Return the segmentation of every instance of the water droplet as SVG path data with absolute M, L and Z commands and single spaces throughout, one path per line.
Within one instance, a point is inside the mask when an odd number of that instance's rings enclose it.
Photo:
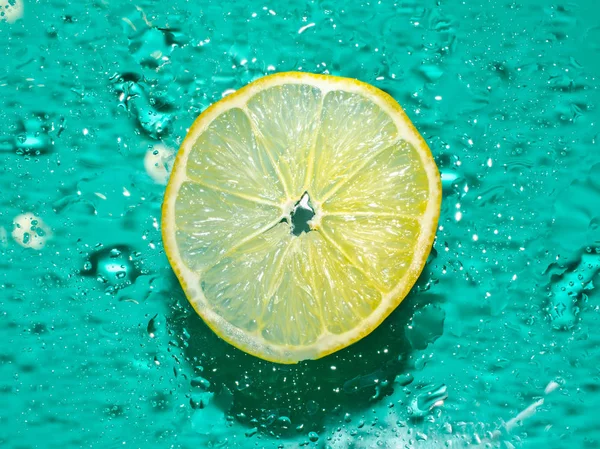
M 415 436 L 417 441 L 427 441 L 428 438 L 427 435 L 421 432 L 416 432 Z
M 159 144 L 148 150 L 144 158 L 144 166 L 147 173 L 157 184 L 166 185 L 174 159 L 174 151 L 165 147 L 165 146 Z
M 550 293 L 548 303 L 545 309 L 552 323 L 553 328 L 559 330 L 565 330 L 572 329 L 577 322 L 577 318 L 579 311 L 578 304 L 585 292 L 587 294 L 594 289 L 593 279 L 600 271 L 600 260 L 596 255 L 583 250 L 579 259 L 567 266 L 563 273 L 559 275 L 553 275 L 553 267 L 549 268 L 552 280 L 549 286 Z
M 409 325 L 406 334 L 409 341 L 414 348 L 420 350 L 427 348 L 428 345 L 436 341 L 442 335 L 444 326 L 445 312 L 440 308 L 434 305 L 428 305 L 415 312 Z
M 116 75 L 111 78 L 115 84 L 115 91 L 119 99 L 120 105 L 135 117 L 140 130 L 152 138 L 157 139 L 161 136 L 167 133 L 172 121 L 172 114 L 173 110 L 172 103 L 168 98 L 160 98 L 159 102 L 155 97 L 151 97 L 148 91 L 149 89 L 146 84 L 140 81 L 125 81 L 132 78 L 124 73 L 123 75 Z
M 414 378 L 412 374 L 408 373 L 404 373 L 406 374 L 401 374 L 397 375 L 394 382 L 398 385 L 403 387 L 408 385 L 413 382 Z
M 292 423 L 291 422 L 290 418 L 286 416 L 280 416 L 277 420 L 282 426 L 286 427 L 286 428 L 291 426 Z
M 209 389 L 211 385 L 210 381 L 209 381 L 203 377 L 199 376 L 194 378 L 191 381 L 191 386 L 194 387 L 198 387 L 202 389 L 203 390 L 207 390 Z
M 319 440 L 319 436 L 316 432 L 312 431 L 314 432 L 309 432 L 308 437 L 311 442 L 317 442 Z
M 438 65 L 428 64 L 420 66 L 418 70 L 422 77 L 425 82 L 434 82 L 438 80 L 442 76 L 444 72 L 442 68 Z
M 0 10 L 3 12 L 0 15 L 0 23 L 4 21 L 9 23 L 13 23 L 22 18 L 24 11 L 23 0 L 0 0 Z
M 50 228 L 41 219 L 30 212 L 27 213 L 16 216 L 13 220 L 13 227 L 12 236 L 16 243 L 24 247 L 39 250 L 45 247 L 47 241 L 52 235 Z
M 422 388 L 420 392 L 414 396 L 409 406 L 408 411 L 412 417 L 423 417 L 430 413 L 431 410 L 442 405 L 448 396 L 447 387 L 443 385 L 435 385 Z
M 164 320 L 162 316 L 163 315 L 157 314 L 149 320 L 147 327 L 147 332 L 150 337 L 151 338 L 155 338 L 159 332 L 164 326 Z
M 126 245 L 118 245 L 101 249 L 91 254 L 84 265 L 84 270 L 82 274 L 96 277 L 100 282 L 109 284 L 111 286 L 118 289 L 133 283 L 141 273 L 135 261 L 137 259 L 135 251 L 130 247 Z
M 196 394 L 192 394 L 190 398 L 190 405 L 194 410 L 203 409 L 206 405 L 205 401 L 205 397 L 201 394 L 200 395 Z
M 20 155 L 35 156 L 51 153 L 54 148 L 54 143 L 49 134 L 50 124 L 46 123 L 46 120 L 41 118 L 30 120 L 23 122 L 18 126 L 16 135 L 13 142 L 7 141 L 0 147 L 12 147 L 16 154 Z

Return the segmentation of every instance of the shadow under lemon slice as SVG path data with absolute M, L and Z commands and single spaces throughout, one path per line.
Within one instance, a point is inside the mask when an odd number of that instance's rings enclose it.
M 373 331 L 407 295 L 423 268 L 435 236 L 441 201 L 440 177 L 430 150 L 398 104 L 383 91 L 354 79 L 292 72 L 263 77 L 211 106 L 196 119 L 178 153 L 163 201 L 162 233 L 167 256 L 192 306 L 217 335 L 244 351 L 273 362 L 288 363 L 319 358 L 350 345 Z

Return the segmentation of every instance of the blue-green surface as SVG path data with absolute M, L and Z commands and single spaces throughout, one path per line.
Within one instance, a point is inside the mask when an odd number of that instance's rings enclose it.
M 600 447 L 600 247 L 600 25 L 598 0 L 548 1 L 544 0 L 250 1 L 68 1 L 0 0 L 0 5 L 11 5 L 0 19 L 0 448 L 274 448 L 278 447 L 363 448 L 502 447 L 592 449 Z M 190 308 L 165 258 L 160 237 L 161 169 L 150 166 L 178 147 L 195 116 L 224 94 L 266 73 L 299 70 L 355 77 L 385 89 L 401 103 L 430 145 L 443 176 L 444 194 L 439 231 L 429 262 L 414 291 L 379 329 L 356 345 L 319 361 L 281 367 L 239 352 L 214 336 Z

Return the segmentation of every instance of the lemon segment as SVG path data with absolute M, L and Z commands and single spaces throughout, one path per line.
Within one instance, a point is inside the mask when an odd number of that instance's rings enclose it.
M 259 148 L 248 117 L 241 109 L 233 108 L 217 117 L 197 139 L 192 146 L 186 166 L 186 174 L 189 179 L 212 190 L 225 192 L 250 199 L 280 202 L 285 196 L 284 190 L 278 180 L 276 171 L 264 153 Z
M 218 335 L 244 351 L 274 362 L 289 363 L 321 357 L 356 342 L 376 328 L 406 296 L 423 268 L 434 238 L 440 206 L 441 190 L 439 175 L 429 149 L 397 103 L 391 97 L 371 86 L 352 79 L 300 73 L 285 73 L 262 78 L 210 107 L 195 121 L 178 153 L 163 202 L 162 233 L 167 256 L 189 300 L 197 312 Z M 313 210 L 306 232 L 293 232 L 292 218 L 300 204 Z
M 189 179 L 180 186 L 178 200 L 175 205 L 174 216 L 176 229 L 176 240 L 180 256 L 187 267 L 195 271 L 209 268 L 217 258 L 232 248 L 232 243 L 241 241 L 254 232 L 260 232 L 267 225 L 276 223 L 280 219 L 281 211 L 279 207 L 261 204 L 258 208 L 256 202 L 217 190 L 208 188 Z M 239 226 L 231 225 L 239 222 Z
M 322 94 L 320 90 L 313 86 L 301 84 L 287 84 L 263 90 L 248 100 L 247 107 L 248 114 L 255 126 L 255 130 L 266 154 L 270 155 L 274 164 L 279 170 L 281 183 L 289 198 L 298 199 L 307 188 L 305 181 L 307 174 L 307 161 L 316 144 L 316 137 L 319 127 L 322 103 Z
M 311 190 L 316 201 L 323 201 L 325 196 L 330 194 L 331 190 L 346 181 L 362 164 L 383 149 L 392 145 L 398 137 L 398 131 L 391 117 L 387 114 L 376 104 L 365 99 L 364 95 L 340 90 L 334 90 L 326 94 L 323 102 L 322 123 L 318 136 L 315 155 L 315 163 L 316 167 L 312 181 Z

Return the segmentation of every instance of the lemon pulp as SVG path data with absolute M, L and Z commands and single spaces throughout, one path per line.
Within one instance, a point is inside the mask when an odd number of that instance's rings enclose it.
M 194 122 L 177 156 L 163 203 L 162 232 L 167 255 L 192 306 L 217 334 L 242 350 L 271 361 L 289 363 L 318 358 L 352 344 L 375 329 L 404 298 L 422 270 L 434 238 L 440 208 L 441 190 L 438 172 L 428 147 L 397 103 L 382 91 L 353 79 L 302 73 L 284 73 L 261 78 L 210 107 Z M 310 211 L 310 219 L 301 231 L 292 221 L 299 207 Z

